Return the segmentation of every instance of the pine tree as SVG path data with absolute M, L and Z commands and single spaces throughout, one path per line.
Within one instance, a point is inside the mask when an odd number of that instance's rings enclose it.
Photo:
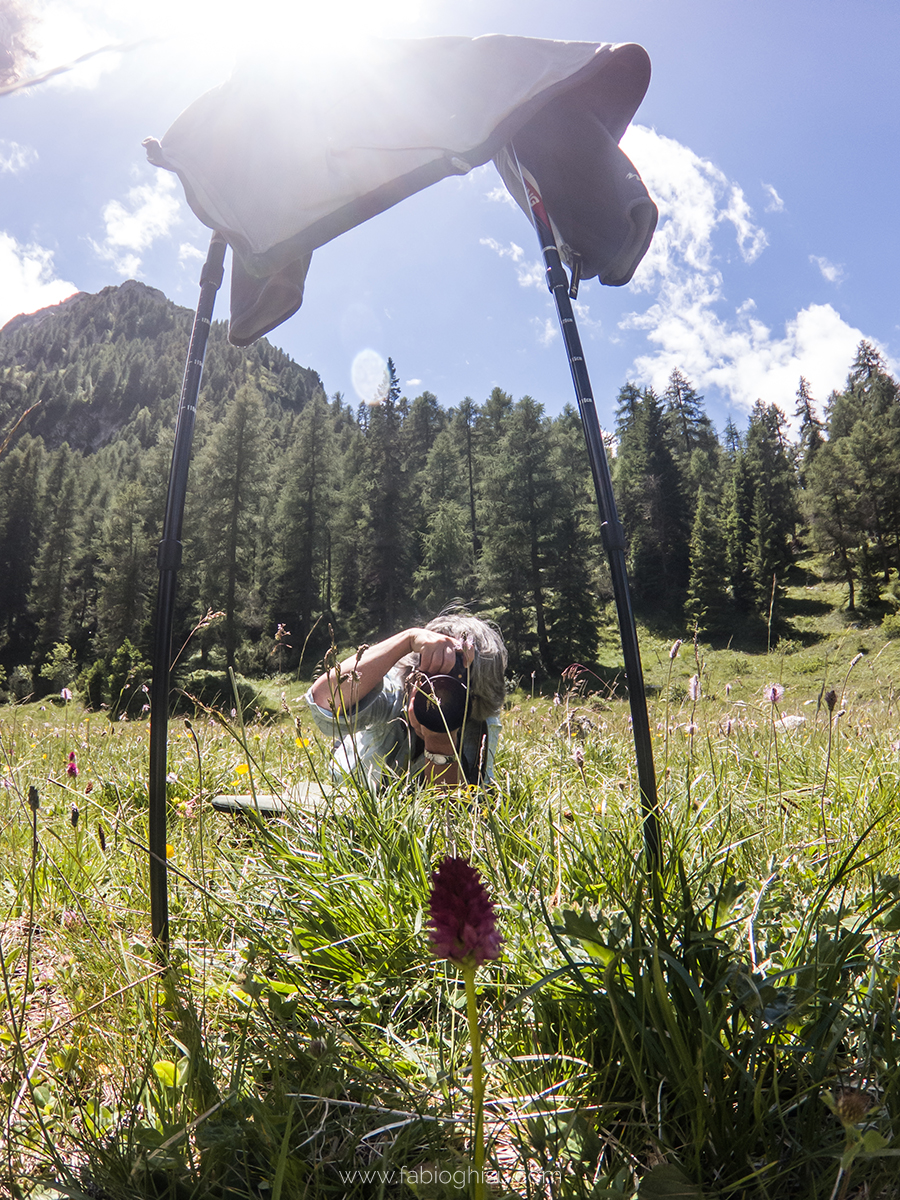
M 637 403 L 630 393 L 626 398 L 626 421 L 619 421 L 620 438 L 614 474 L 618 507 L 626 536 L 629 572 L 636 606 L 677 610 L 683 602 L 688 575 L 689 512 L 682 493 L 680 475 L 666 437 L 662 405 L 651 389 L 646 389 Z
M 343 626 L 335 632 L 348 639 L 359 641 L 371 635 L 371 629 L 362 603 L 364 556 L 363 552 L 367 531 L 367 502 L 368 480 L 366 436 L 356 419 L 340 424 L 338 431 L 340 462 L 338 473 L 341 482 L 329 546 L 329 583 L 334 592 L 326 607 L 337 609 Z
M 447 415 L 438 403 L 436 396 L 429 391 L 425 391 L 414 399 L 402 424 L 402 437 L 405 471 L 412 482 L 418 487 L 418 475 L 425 469 L 429 453 L 436 439 L 448 423 Z
M 671 374 L 663 398 L 666 404 L 665 421 L 674 455 L 681 474 L 683 491 L 686 496 L 695 497 L 700 487 L 705 488 L 708 493 L 716 489 L 720 449 L 713 426 L 703 407 L 703 397 L 699 396 L 693 384 L 676 368 Z
M 423 538 L 424 548 L 423 561 L 415 572 L 413 593 L 424 613 L 437 613 L 456 599 L 468 600 L 467 594 L 474 573 L 466 510 L 454 499 L 446 498 L 428 507 L 427 524 Z
M 756 589 L 750 561 L 755 490 L 748 459 L 743 451 L 739 451 L 728 481 L 725 496 L 725 529 L 727 577 L 733 602 L 739 613 L 748 614 L 756 610 Z
M 67 582 L 69 613 L 68 639 L 79 661 L 84 662 L 88 657 L 98 629 L 98 607 L 101 584 L 99 570 L 100 560 L 98 550 L 102 541 L 102 531 L 109 502 L 109 484 L 96 469 L 96 464 L 89 459 L 80 472 L 73 555 Z
M 104 524 L 98 566 L 101 589 L 98 607 L 98 628 L 97 649 L 107 659 L 127 640 L 135 646 L 147 646 L 147 623 L 149 616 L 149 598 L 154 572 L 153 541 L 148 531 L 146 490 L 140 481 L 133 480 L 122 485 L 110 504 Z
M 495 387 L 481 409 L 477 426 L 478 432 L 485 444 L 491 446 L 493 450 L 498 446 L 504 434 L 507 420 L 512 413 L 514 405 L 511 395 L 502 391 L 499 387 Z
M 197 482 L 191 513 L 199 558 L 202 563 L 200 610 L 215 609 L 225 612 L 221 629 L 226 665 L 235 668 L 237 649 L 242 636 L 241 611 L 251 605 L 254 584 L 258 584 L 261 550 L 260 541 L 263 498 L 268 471 L 268 449 L 264 426 L 264 411 L 260 394 L 250 383 L 240 386 L 197 458 L 194 476 Z
M 396 629 L 411 608 L 411 568 L 414 561 L 414 547 L 409 526 L 409 493 L 403 458 L 401 411 L 398 404 L 399 388 L 393 362 L 389 358 L 382 400 L 371 406 L 365 438 L 365 457 L 362 482 L 365 504 L 359 547 L 362 599 L 366 630 L 373 636 L 385 636 Z
M 40 549 L 37 557 L 30 597 L 30 604 L 39 633 L 35 645 L 35 653 L 38 658 L 53 645 L 64 641 L 68 634 L 69 612 L 67 589 L 68 576 L 75 553 L 74 533 L 77 514 L 77 480 L 74 457 L 66 444 L 50 456 L 42 487 Z
M 900 388 L 886 370 L 881 356 L 869 343 L 861 342 L 843 392 L 831 395 L 826 410 L 827 443 L 818 450 L 807 472 L 806 512 L 811 523 L 812 544 L 829 559 L 836 575 L 847 583 L 851 607 L 855 602 L 855 583 L 863 584 L 869 600 L 876 595 L 875 572 L 887 583 L 892 568 L 900 569 Z
M 480 411 L 471 398 L 466 397 L 452 415 L 450 430 L 459 445 L 463 467 L 471 542 L 472 562 L 476 561 L 481 548 L 481 540 L 479 535 L 476 502 L 477 489 L 476 485 L 477 433 Z
M 729 613 L 728 577 L 725 538 L 722 531 L 719 515 L 705 491 L 701 488 L 698 494 L 690 543 L 690 576 L 684 612 L 701 632 L 707 633 L 720 628 L 725 624 Z
M 827 577 L 841 579 L 848 588 L 848 609 L 854 612 L 856 605 L 856 553 L 860 540 L 860 532 L 854 521 L 854 491 L 842 444 L 838 442 L 826 442 L 809 466 L 803 500 L 804 509 L 810 528 L 810 539 L 812 547 L 820 556 Z
M 570 404 L 553 423 L 551 432 L 552 456 L 551 461 L 559 491 L 559 503 L 553 541 L 555 552 L 548 566 L 548 592 L 547 613 L 552 654 L 556 663 L 564 667 L 574 663 L 590 664 L 596 662 L 599 637 L 600 593 L 609 591 L 609 580 L 599 534 L 600 521 L 580 416 Z
M 503 420 L 503 434 L 484 470 L 483 511 L 489 515 L 484 531 L 484 545 L 478 568 L 485 597 L 493 606 L 505 634 L 514 666 L 522 670 L 530 663 L 552 673 L 556 668 L 548 635 L 546 607 L 547 570 L 555 553 L 553 537 L 560 493 L 549 460 L 549 430 L 540 405 L 527 395 L 515 404 Z M 536 642 L 537 662 L 533 658 Z
M 743 451 L 752 485 L 751 534 L 755 548 L 751 570 L 759 602 L 767 607 L 774 574 L 782 574 L 793 560 L 793 545 L 799 514 L 797 502 L 798 483 L 792 452 L 787 443 L 785 418 L 777 406 L 758 401 L 751 412 Z
M 0 462 L 0 648 L 11 665 L 25 662 L 30 656 L 35 634 L 34 622 L 28 606 L 38 548 L 37 539 L 40 489 L 39 485 L 45 458 L 44 444 L 41 440 L 26 435 Z
M 302 647 L 313 628 L 315 621 L 325 615 L 329 607 L 329 552 L 336 497 L 339 489 L 337 444 L 332 413 L 323 393 L 317 393 L 306 405 L 295 424 L 292 445 L 285 457 L 281 472 L 282 481 L 273 524 L 273 579 L 270 611 L 273 627 L 281 623 L 290 630 L 295 648 Z M 320 631 L 327 640 L 327 629 Z
M 824 423 L 815 415 L 814 402 L 808 381 L 801 375 L 796 397 L 795 416 L 800 419 L 798 473 L 801 485 L 805 486 L 807 472 L 814 457 L 824 443 Z
M 421 548 L 419 563 L 414 574 L 414 595 L 425 613 L 438 611 L 454 599 L 472 600 L 475 587 L 475 564 L 468 504 L 469 488 L 457 432 L 448 427 L 437 435 L 413 496 L 413 511 L 418 513 Z

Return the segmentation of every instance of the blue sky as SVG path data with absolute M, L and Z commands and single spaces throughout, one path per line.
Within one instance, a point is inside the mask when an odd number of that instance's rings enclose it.
M 324 41 L 351 30 L 401 36 L 506 33 L 558 39 L 642 43 L 654 64 L 649 91 L 622 143 L 660 207 L 661 221 L 650 252 L 629 287 L 612 289 L 593 281 L 581 288 L 578 317 L 601 421 L 611 426 L 618 389 L 628 380 L 662 389 L 674 366 L 693 380 L 719 430 L 730 416 L 740 427 L 757 397 L 791 412 L 801 373 L 820 402 L 843 383 L 856 345 L 863 336 L 878 345 L 895 371 L 900 367 L 900 241 L 895 228 L 900 182 L 900 4 L 882 0 L 558 0 L 538 5 L 526 0 L 349 0 L 310 4 L 295 0 L 259 0 L 249 7 L 223 0 L 36 1 L 38 70 L 111 42 L 153 39 L 125 53 L 106 53 L 49 83 L 0 98 L 0 321 L 59 301 L 76 289 L 91 292 L 134 276 L 192 309 L 209 234 L 190 212 L 174 177 L 147 164 L 141 140 L 162 135 L 185 105 L 228 76 L 236 46 L 296 43 L 300 71 L 313 34 Z M 572 399 L 570 376 L 530 224 L 503 195 L 499 177 L 490 165 L 425 191 L 315 252 L 302 310 L 269 337 L 297 361 L 318 371 L 328 392 L 359 400 L 353 364 L 392 356 L 409 397 L 429 388 L 446 407 L 468 395 L 480 403 L 497 384 L 517 397 L 528 393 L 554 414 Z M 222 291 L 215 316 L 227 317 L 227 291 Z

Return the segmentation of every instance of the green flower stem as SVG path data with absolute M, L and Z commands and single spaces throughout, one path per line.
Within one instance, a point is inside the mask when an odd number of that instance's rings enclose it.
M 472 1152 L 474 1172 L 473 1200 L 484 1200 L 485 1192 L 484 1169 L 484 1082 L 480 1031 L 477 1016 L 475 976 L 475 966 L 463 967 L 467 1005 L 467 1014 L 472 1053 L 472 1088 L 474 1123 L 474 1134 Z

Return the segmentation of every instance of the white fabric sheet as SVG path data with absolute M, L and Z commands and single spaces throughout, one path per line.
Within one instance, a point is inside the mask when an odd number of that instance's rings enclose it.
M 641 100 L 649 80 L 649 61 L 641 46 L 556 41 L 494 35 L 472 39 L 452 37 L 362 43 L 333 61 L 292 53 L 241 66 L 229 81 L 202 96 L 180 115 L 161 140 L 145 142 L 151 162 L 179 173 L 190 205 L 201 221 L 224 235 L 234 250 L 231 339 L 244 345 L 280 323 L 300 306 L 310 255 L 315 248 L 447 175 L 464 173 L 498 155 L 514 136 L 531 127 L 532 159 L 541 160 L 544 136 L 542 122 L 562 104 L 549 135 L 558 143 L 560 129 L 579 125 L 566 114 L 588 115 L 581 137 L 564 153 L 597 157 L 597 131 L 624 160 L 616 145 Z M 608 218 L 591 214 L 592 197 L 575 195 L 572 202 L 584 228 Z M 557 155 L 552 170 L 579 177 L 579 167 Z M 582 253 L 553 210 L 548 208 L 573 253 Z M 604 272 L 594 254 L 583 277 Z M 542 186 L 540 162 L 527 164 Z M 646 228 L 628 236 L 639 242 Z

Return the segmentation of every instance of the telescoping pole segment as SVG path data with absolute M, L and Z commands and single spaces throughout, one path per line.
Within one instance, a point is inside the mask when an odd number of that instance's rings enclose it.
M 169 942 L 166 817 L 167 736 L 173 624 L 177 579 L 182 553 L 182 529 L 197 404 L 208 338 L 216 296 L 222 281 L 226 242 L 220 234 L 214 232 L 200 279 L 200 295 L 193 325 L 178 409 L 162 537 L 158 550 L 159 578 L 152 665 L 149 782 L 149 876 L 152 935 L 163 955 L 167 955 Z
M 655 771 L 642 667 L 626 567 L 624 531 L 618 516 L 606 451 L 570 297 L 569 279 L 562 263 L 549 217 L 534 179 L 518 163 L 518 168 L 544 258 L 548 286 L 554 297 L 570 366 L 600 512 L 602 537 L 609 563 L 620 630 L 628 689 L 643 819 L 644 843 L 648 868 L 657 869 L 660 864 L 660 841 Z

